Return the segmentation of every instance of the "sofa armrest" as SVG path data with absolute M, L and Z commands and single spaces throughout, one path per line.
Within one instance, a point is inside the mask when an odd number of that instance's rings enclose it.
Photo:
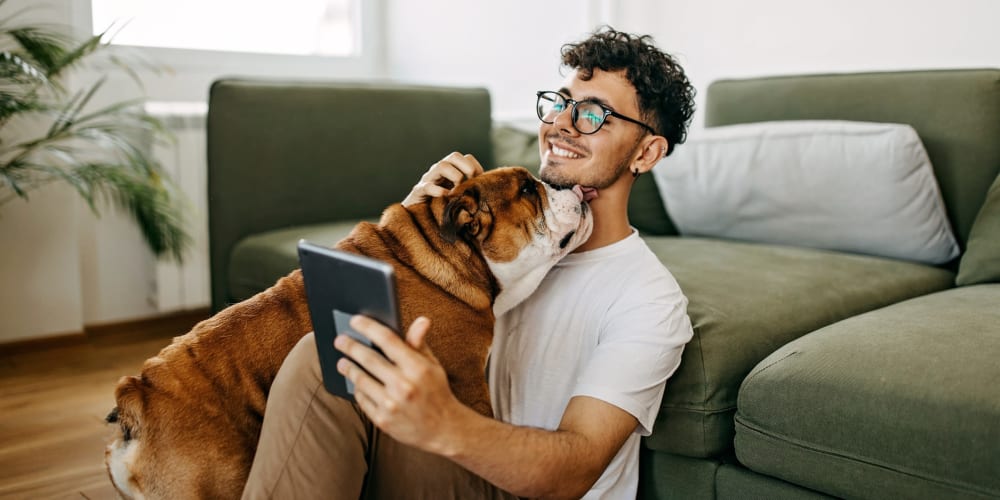
M 291 226 L 377 217 L 387 205 L 402 200 L 422 173 L 432 164 L 455 150 L 476 155 L 485 164 L 492 164 L 490 96 L 485 89 L 433 87 L 367 83 L 302 82 L 226 79 L 215 82 L 210 90 L 207 132 L 208 148 L 208 205 L 212 308 L 217 312 L 234 299 L 226 290 L 228 263 L 233 246 L 248 235 Z

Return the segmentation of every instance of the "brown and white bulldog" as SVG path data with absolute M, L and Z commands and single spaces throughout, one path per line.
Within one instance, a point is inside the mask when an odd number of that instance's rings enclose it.
M 556 262 L 589 238 L 593 223 L 579 188 L 558 190 L 535 179 L 524 168 L 510 167 L 491 171 L 458 185 L 449 195 L 411 206 L 391 205 L 377 224 L 361 223 L 335 247 L 386 261 L 395 267 L 402 324 L 409 325 L 419 314 L 430 317 L 433 327 L 426 340 L 448 374 L 450 386 L 459 400 L 486 415 L 492 414 L 484 373 L 495 318 L 529 296 Z M 203 321 L 144 363 L 140 376 L 123 376 L 115 391 L 117 405 L 106 420 L 118 424 L 113 441 L 106 447 L 105 462 L 116 490 L 126 498 L 239 498 L 252 462 L 270 387 L 285 356 L 302 336 L 312 330 L 301 274 L 296 270 L 268 289 Z

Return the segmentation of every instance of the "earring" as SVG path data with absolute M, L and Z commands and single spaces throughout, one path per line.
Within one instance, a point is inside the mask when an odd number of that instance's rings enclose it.
M 637 168 L 632 171 L 632 174 L 633 178 L 637 178 L 640 174 L 640 173 Z

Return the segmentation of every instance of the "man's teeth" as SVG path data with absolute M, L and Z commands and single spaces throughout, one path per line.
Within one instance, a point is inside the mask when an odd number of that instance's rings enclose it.
M 554 145 L 551 145 L 551 152 L 557 156 L 571 159 L 575 159 L 582 158 L 582 156 L 578 154 L 572 152 L 558 147 Z

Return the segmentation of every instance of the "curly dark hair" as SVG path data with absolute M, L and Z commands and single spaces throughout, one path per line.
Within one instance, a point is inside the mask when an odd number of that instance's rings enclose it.
M 671 153 L 676 145 L 684 143 L 694 110 L 695 89 L 690 83 L 679 63 L 673 57 L 654 46 L 652 37 L 647 35 L 639 36 L 618 31 L 608 26 L 604 26 L 596 31 L 588 38 L 576 44 L 565 44 L 561 50 L 563 66 L 579 71 L 580 78 L 586 81 L 592 78 L 594 69 L 612 72 L 624 70 L 626 78 L 637 90 L 638 106 L 643 119 L 668 141 L 667 156 Z

